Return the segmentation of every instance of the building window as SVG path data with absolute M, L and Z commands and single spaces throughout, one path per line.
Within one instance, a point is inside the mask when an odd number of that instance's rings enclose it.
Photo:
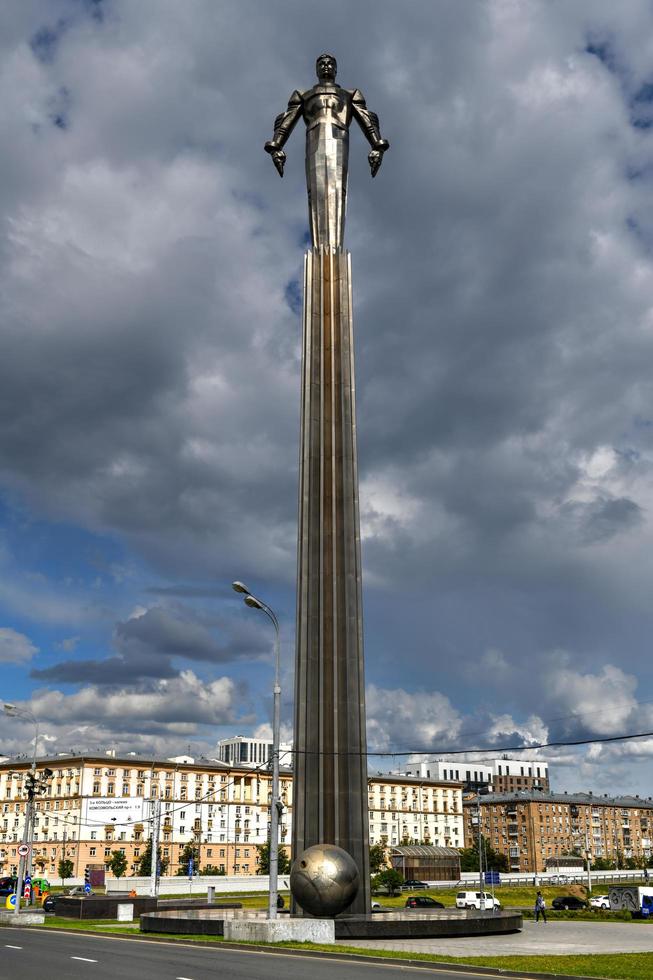
M 96 854 L 96 849 L 95 847 L 91 847 L 89 850 L 89 855 L 91 856 L 95 856 Z

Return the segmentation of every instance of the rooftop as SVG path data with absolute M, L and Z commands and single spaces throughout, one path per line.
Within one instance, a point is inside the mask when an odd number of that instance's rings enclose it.
M 526 802 L 600 806 L 635 807 L 653 809 L 653 799 L 649 797 L 645 798 L 637 796 L 612 796 L 589 793 L 566 793 L 544 792 L 536 790 L 523 790 L 501 793 L 492 793 L 468 796 L 463 799 L 463 806 L 475 806 L 479 799 L 481 805 Z

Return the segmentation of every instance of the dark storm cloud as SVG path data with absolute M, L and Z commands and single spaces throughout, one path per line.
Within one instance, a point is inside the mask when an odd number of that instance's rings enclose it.
M 145 654 L 140 656 L 131 655 L 128 659 L 122 656 L 109 657 L 103 660 L 68 660 L 60 662 L 48 668 L 31 670 L 30 676 L 37 680 L 69 684 L 118 685 L 134 683 L 145 678 L 167 678 L 177 676 L 178 671 L 172 664 L 171 658 L 165 656 L 155 657 Z
M 204 623 L 199 621 L 194 611 L 183 607 L 171 608 L 154 607 L 115 626 L 113 641 L 119 655 L 100 660 L 88 659 L 66 660 L 44 669 L 33 669 L 29 675 L 35 679 L 72 684 L 119 685 L 136 682 L 149 678 L 159 679 L 177 677 L 180 669 L 173 663 L 180 660 L 215 664 L 233 663 L 238 660 L 257 660 L 269 653 L 269 639 L 255 622 L 235 619 L 222 624 L 222 636 L 220 641 Z

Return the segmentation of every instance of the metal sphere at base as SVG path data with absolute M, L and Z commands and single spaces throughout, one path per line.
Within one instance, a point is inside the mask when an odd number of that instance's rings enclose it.
M 295 899 L 304 911 L 316 917 L 335 916 L 342 912 L 351 905 L 359 889 L 360 881 L 357 867 L 352 857 L 343 849 L 331 844 L 318 844 L 305 849 L 293 863 L 290 875 L 290 889 Z

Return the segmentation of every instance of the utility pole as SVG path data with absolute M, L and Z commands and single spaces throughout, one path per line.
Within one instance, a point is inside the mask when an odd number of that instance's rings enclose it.
M 483 878 L 483 841 L 481 829 L 480 800 L 480 789 L 477 793 L 476 810 L 478 833 L 479 867 L 479 890 L 480 894 L 479 903 L 479 910 L 484 912 L 485 908 L 484 883 Z
M 158 897 L 159 879 L 158 853 L 159 847 L 159 830 L 160 824 L 161 802 L 158 798 L 153 798 L 151 802 L 151 868 L 150 897 Z
M 25 811 L 22 845 L 21 849 L 23 852 L 20 856 L 16 892 L 16 903 L 14 911 L 15 915 L 19 915 L 25 873 L 28 866 L 28 858 L 31 848 L 30 841 L 32 826 L 32 818 L 35 796 L 45 792 L 47 785 L 47 780 L 53 775 L 52 770 L 45 768 L 41 777 L 37 776 L 34 770 L 30 771 L 26 779 L 27 795 L 28 796 Z
M 589 834 L 587 829 L 585 835 L 586 856 L 587 878 L 587 885 L 588 895 L 591 895 L 592 888 L 591 875 L 591 863 L 589 845 Z

